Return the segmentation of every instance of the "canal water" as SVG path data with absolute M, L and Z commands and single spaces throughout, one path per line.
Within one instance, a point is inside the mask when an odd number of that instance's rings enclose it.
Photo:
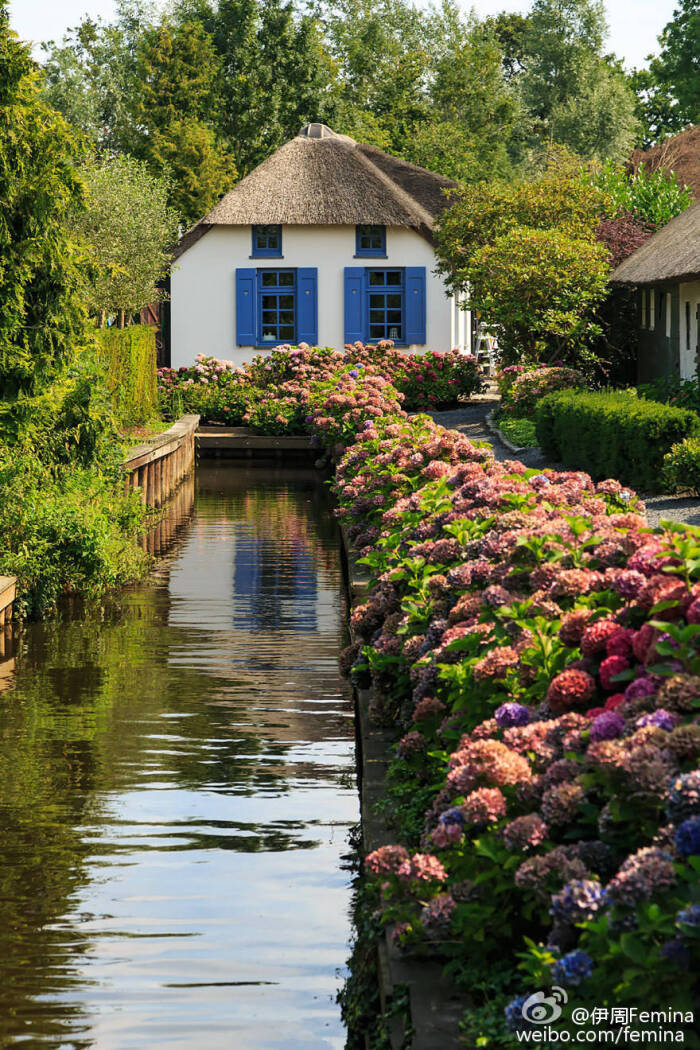
M 350 931 L 349 831 L 358 819 L 351 698 L 336 669 L 345 619 L 338 537 L 324 488 L 313 474 L 225 465 L 200 469 L 194 511 L 183 523 L 174 546 L 149 582 L 106 608 L 89 610 L 62 622 L 25 627 L 14 658 L 0 664 L 0 953 L 0 1045 L 107 1050 L 193 1048 L 197 1050 L 340 1050 L 346 1042 L 334 996 L 342 981 Z

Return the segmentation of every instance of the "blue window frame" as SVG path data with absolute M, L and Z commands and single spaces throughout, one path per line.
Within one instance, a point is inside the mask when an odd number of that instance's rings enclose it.
M 252 257 L 282 257 L 282 229 L 281 225 L 276 225 L 252 225 Z
M 296 271 L 292 269 L 260 269 L 258 275 L 257 342 L 259 346 L 275 346 L 281 344 L 296 344 L 297 316 Z
M 367 273 L 368 340 L 373 343 L 383 339 L 390 339 L 399 344 L 405 343 L 405 285 L 403 269 L 369 269 Z
M 381 257 L 386 255 L 386 227 L 383 225 L 369 225 L 365 224 L 356 226 L 356 256 L 370 256 Z

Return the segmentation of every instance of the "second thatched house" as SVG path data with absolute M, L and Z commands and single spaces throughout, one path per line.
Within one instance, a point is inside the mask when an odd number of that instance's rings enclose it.
M 639 381 L 645 381 L 665 375 L 678 375 L 685 380 L 694 376 L 700 365 L 700 200 L 677 216 L 618 266 L 611 276 L 611 283 L 637 287 L 637 316 L 639 331 Z
M 340 347 L 349 342 L 391 339 L 400 347 L 443 350 L 469 347 L 469 320 L 434 272 L 433 224 L 447 203 L 444 191 L 456 185 L 448 179 L 337 134 L 322 124 L 310 124 L 248 175 L 181 239 L 171 277 L 170 359 L 173 367 L 190 364 L 199 351 L 240 363 L 258 349 L 302 342 Z

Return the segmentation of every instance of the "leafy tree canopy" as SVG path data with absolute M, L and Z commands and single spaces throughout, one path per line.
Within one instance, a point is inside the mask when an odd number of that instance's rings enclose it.
M 672 19 L 665 27 L 659 37 L 660 53 L 651 58 L 649 68 L 635 71 L 630 80 L 638 96 L 639 115 L 644 127 L 643 145 L 648 146 L 693 124 L 700 123 L 700 0 L 680 0 Z
M 83 299 L 89 311 L 103 323 L 105 315 L 135 313 L 148 304 L 162 298 L 157 284 L 166 273 L 170 262 L 170 250 L 177 236 L 176 214 L 168 207 L 168 186 L 165 180 L 152 174 L 144 163 L 131 157 L 119 156 L 109 160 L 90 159 L 80 172 L 86 188 L 86 206 L 76 210 L 70 217 L 73 234 L 85 244 L 90 266 L 83 270 Z

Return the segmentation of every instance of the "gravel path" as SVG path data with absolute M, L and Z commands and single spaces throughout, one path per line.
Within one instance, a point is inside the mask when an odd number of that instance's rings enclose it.
M 496 459 L 502 460 L 517 458 L 486 426 L 486 416 L 498 405 L 498 398 L 488 394 L 474 397 L 468 404 L 454 410 L 430 413 L 436 422 L 446 427 L 460 431 L 473 441 L 486 441 L 492 446 Z M 700 498 L 662 495 L 645 497 L 646 512 L 650 525 L 656 526 L 664 519 L 700 527 Z M 547 459 L 539 449 L 530 449 L 516 456 L 528 467 L 541 468 L 566 469 L 561 465 Z

